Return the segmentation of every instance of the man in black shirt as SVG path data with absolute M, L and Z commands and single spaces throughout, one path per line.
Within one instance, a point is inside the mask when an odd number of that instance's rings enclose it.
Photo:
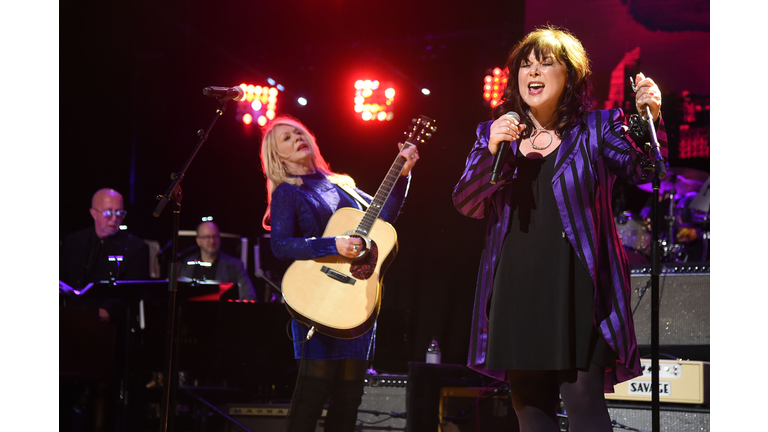
M 78 290 L 90 283 L 105 280 L 149 280 L 149 247 L 143 240 L 124 231 L 121 231 L 119 227 L 126 215 L 121 194 L 112 189 L 105 188 L 97 191 L 92 198 L 90 213 L 94 220 L 94 226 L 74 233 L 66 237 L 60 247 L 60 263 L 59 268 L 60 288 L 64 282 L 64 289 L 68 287 Z
M 88 284 L 108 280 L 149 280 L 149 248 L 143 240 L 119 229 L 126 215 L 122 195 L 113 189 L 99 189 L 93 196 L 90 211 L 95 225 L 69 235 L 60 243 L 59 285 L 63 308 L 60 312 L 60 360 L 62 379 L 60 386 L 60 424 L 64 430 L 102 430 L 113 430 L 116 422 L 123 418 L 118 415 L 118 407 L 128 385 L 126 374 L 127 356 L 128 300 L 120 298 L 90 298 L 72 295 L 75 291 L 82 291 Z M 92 376 L 85 365 L 98 366 L 99 374 Z

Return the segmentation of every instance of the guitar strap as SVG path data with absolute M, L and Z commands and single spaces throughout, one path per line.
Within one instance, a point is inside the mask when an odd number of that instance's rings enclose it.
M 358 193 L 353 188 L 348 185 L 336 185 L 341 188 L 361 204 L 362 204 L 366 211 L 369 207 L 369 203 Z

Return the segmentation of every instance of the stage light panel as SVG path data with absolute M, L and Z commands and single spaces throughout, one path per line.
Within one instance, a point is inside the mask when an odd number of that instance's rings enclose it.
M 484 77 L 483 82 L 483 100 L 492 107 L 494 108 L 501 103 L 501 99 L 505 90 L 508 79 L 508 70 L 496 67 L 491 70 L 489 74 Z
M 354 82 L 354 111 L 362 120 L 367 121 L 375 120 L 382 121 L 390 121 L 393 117 L 393 109 L 396 90 L 390 83 L 374 79 L 359 79 Z
M 279 84 L 275 87 L 274 80 L 270 80 L 273 86 L 249 84 L 243 83 L 240 86 L 245 93 L 245 97 L 240 101 L 237 102 L 237 119 L 248 125 L 252 124 L 255 118 L 259 126 L 264 126 L 267 122 L 275 117 L 277 112 L 277 104 L 280 92 L 283 87 Z

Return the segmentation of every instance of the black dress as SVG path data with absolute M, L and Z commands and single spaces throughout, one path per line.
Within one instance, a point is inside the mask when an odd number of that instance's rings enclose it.
M 590 364 L 608 365 L 612 351 L 593 326 L 593 305 L 594 289 L 591 275 L 579 259 L 565 236 L 552 187 L 557 151 L 539 159 L 527 159 L 518 149 L 516 177 L 508 187 L 513 187 L 510 223 L 497 266 L 490 306 L 487 366 L 492 369 L 533 370 L 553 370 L 588 369 Z

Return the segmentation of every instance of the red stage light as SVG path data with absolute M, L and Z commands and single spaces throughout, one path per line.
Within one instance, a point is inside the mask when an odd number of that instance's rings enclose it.
M 495 107 L 500 104 L 503 93 L 507 83 L 508 70 L 496 67 L 491 70 L 490 74 L 484 77 L 483 88 L 483 99 L 489 103 L 491 107 Z
M 378 80 L 364 79 L 360 79 L 354 82 L 355 91 L 354 102 L 354 111 L 365 121 L 377 120 L 382 121 L 390 121 L 393 117 L 393 104 L 396 91 L 389 83 L 383 83 Z
M 258 118 L 257 123 L 262 126 L 275 117 L 277 113 L 277 102 L 280 91 L 275 87 L 257 85 L 243 83 L 239 85 L 245 91 L 245 96 L 237 105 L 237 118 L 243 121 L 244 125 L 253 123 L 254 118 Z

